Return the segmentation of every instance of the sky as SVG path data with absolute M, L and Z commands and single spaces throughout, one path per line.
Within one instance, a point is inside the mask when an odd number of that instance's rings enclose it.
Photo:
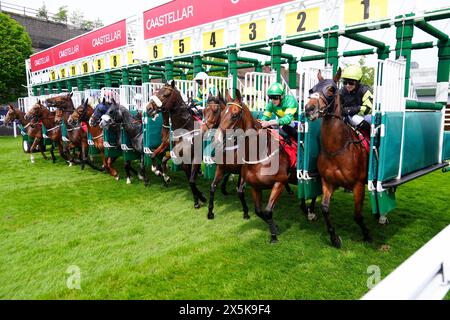
M 61 6 L 67 5 L 69 12 L 80 10 L 84 15 L 85 19 L 94 20 L 98 18 L 106 25 L 110 24 L 125 18 L 135 15 L 172 0 L 154 0 L 142 1 L 136 0 L 131 1 L 115 0 L 79 0 L 75 1 L 71 0 L 3 0 L 1 1 L 36 9 L 40 8 L 45 3 L 47 10 L 52 13 L 56 13 Z M 422 10 L 430 10 L 443 7 L 449 5 L 449 0 L 389 0 L 389 4 L 393 3 L 400 8 L 414 12 Z M 412 60 L 418 62 L 420 67 L 435 67 L 437 62 L 437 48 L 424 50 L 417 50 L 413 52 Z M 379 40 L 390 39 L 385 41 L 394 48 L 395 46 L 395 28 L 391 28 L 390 31 L 377 31 L 373 32 L 369 35 Z M 430 41 L 434 39 L 415 28 L 414 42 Z M 450 18 L 447 21 L 435 22 L 431 23 L 448 34 L 450 33 Z M 353 49 L 354 42 L 342 38 L 340 45 L 348 50 Z M 344 63 L 354 63 L 359 58 L 346 58 Z M 287 52 L 298 55 L 303 54 L 303 51 Z M 367 46 L 357 44 L 357 48 L 367 48 Z M 323 39 L 316 42 L 318 44 L 323 45 Z M 374 56 L 368 59 L 374 60 Z

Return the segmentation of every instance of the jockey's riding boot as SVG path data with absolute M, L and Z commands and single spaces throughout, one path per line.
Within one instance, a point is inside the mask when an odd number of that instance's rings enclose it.
M 370 135 L 371 127 L 371 126 L 367 121 L 363 120 L 360 124 L 355 127 L 357 128 L 355 129 L 360 130 Z

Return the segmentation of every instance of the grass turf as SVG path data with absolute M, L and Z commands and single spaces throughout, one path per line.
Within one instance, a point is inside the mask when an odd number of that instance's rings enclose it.
M 216 192 L 215 220 L 206 220 L 207 204 L 194 211 L 191 193 L 182 172 L 171 173 L 173 183 L 167 188 L 162 187 L 160 179 L 151 174 L 151 184 L 147 189 L 136 178 L 132 185 L 126 185 L 124 180 L 116 181 L 107 175 L 95 172 L 88 167 L 82 172 L 78 166 L 69 167 L 59 159 L 55 165 L 36 154 L 36 164 L 31 164 L 28 156 L 21 151 L 21 139 L 0 137 L 0 263 L 0 299 L 357 299 L 367 292 L 368 266 L 380 266 L 382 279 L 450 222 L 450 211 L 447 201 L 450 194 L 449 175 L 436 172 L 402 186 L 397 191 L 398 208 L 389 215 L 391 224 L 381 227 L 370 215 L 370 207 L 367 194 L 364 211 L 367 224 L 374 239 L 372 244 L 363 243 L 359 227 L 354 223 L 352 195 L 337 190 L 331 204 L 332 221 L 343 241 L 341 251 L 331 247 L 323 218 L 310 224 L 300 212 L 297 199 L 284 193 L 275 209 L 274 218 L 280 229 L 279 244 L 270 245 L 268 227 L 250 211 L 251 220 L 243 220 L 240 203 L 236 195 L 224 196 Z M 81 272 L 81 290 L 69 290 L 66 283 L 71 274 L 66 272 L 70 266 L 77 266 Z M 209 181 L 199 178 L 199 188 L 208 195 Z M 251 195 L 247 192 L 247 201 L 252 209 Z M 230 181 L 228 189 L 234 188 L 236 181 Z

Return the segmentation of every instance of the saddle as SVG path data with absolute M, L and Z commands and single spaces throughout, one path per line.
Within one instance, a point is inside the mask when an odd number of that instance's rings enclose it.
M 276 139 L 280 142 L 280 146 L 285 150 L 289 157 L 290 164 L 290 168 L 292 169 L 296 169 L 297 165 L 297 159 L 298 145 L 297 141 L 293 138 L 289 136 L 285 136 L 280 134 L 278 130 L 270 129 L 269 130 L 270 134 Z
M 359 129 L 361 128 L 356 128 L 351 125 L 348 123 L 347 123 L 357 136 L 358 140 L 362 142 L 361 143 L 364 148 L 369 155 L 370 153 L 370 133 L 364 130 Z

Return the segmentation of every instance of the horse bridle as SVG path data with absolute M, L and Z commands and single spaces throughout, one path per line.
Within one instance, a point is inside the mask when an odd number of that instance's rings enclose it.
M 216 111 L 213 112 L 214 117 L 216 120 L 218 113 L 219 115 L 221 111 L 222 111 L 220 107 L 220 104 L 215 103 L 213 104 L 213 103 L 206 104 L 209 106 L 207 107 L 214 107 L 214 106 L 218 107 Z M 203 122 L 207 128 L 208 130 L 213 129 L 208 125 L 208 121 L 203 121 Z

